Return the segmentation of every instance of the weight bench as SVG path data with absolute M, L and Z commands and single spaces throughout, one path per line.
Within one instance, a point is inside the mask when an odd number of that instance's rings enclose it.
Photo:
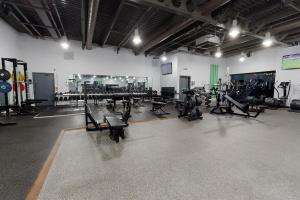
M 171 114 L 163 110 L 163 107 L 167 105 L 168 104 L 164 102 L 152 101 L 152 107 L 151 111 L 154 113 L 158 115 L 166 115 Z
M 116 116 L 108 116 L 110 117 L 105 117 L 105 119 L 103 119 L 107 122 L 110 132 L 110 138 L 118 143 L 119 141 L 119 137 L 122 137 L 120 138 L 125 139 L 124 130 L 124 128 L 128 126 L 129 125 Z
M 118 143 L 119 142 L 119 138 L 120 136 L 123 140 L 125 138 L 124 131 L 124 127 L 126 127 L 128 126 L 127 121 L 123 121 L 117 116 L 112 116 L 104 117 L 103 123 L 101 123 L 95 119 L 95 118 L 92 113 L 90 108 L 89 105 L 85 104 L 85 110 L 86 126 L 86 130 L 89 131 L 97 131 L 97 130 L 101 131 L 105 129 L 109 129 L 110 131 L 110 138 Z
M 224 95 L 224 98 L 228 101 L 229 105 L 227 109 L 227 111 L 231 114 L 232 114 L 248 117 L 252 117 L 256 118 L 262 111 L 262 109 L 258 110 L 255 115 L 251 115 L 249 109 L 249 104 L 242 104 L 238 102 L 229 96 L 228 95 Z M 245 114 L 235 113 L 232 109 L 233 105 L 234 106 L 240 110 L 240 111 L 244 113 Z
M 133 104 L 131 104 L 135 107 L 141 107 L 142 105 L 140 102 L 141 98 L 132 98 L 133 100 Z

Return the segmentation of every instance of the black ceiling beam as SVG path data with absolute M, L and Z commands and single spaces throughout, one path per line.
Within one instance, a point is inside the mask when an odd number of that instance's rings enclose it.
M 228 52 L 236 50 L 241 50 L 247 47 L 260 44 L 262 48 L 262 41 L 260 40 L 255 39 L 257 40 L 253 40 L 245 43 L 230 47 L 226 48 L 222 48 L 223 53 L 224 52 Z
M 86 42 L 86 48 L 89 50 L 93 49 L 92 48 L 93 37 L 96 23 L 98 10 L 99 4 L 99 0 L 89 0 L 88 13 L 87 29 Z
M 121 0 L 120 3 L 119 3 L 113 18 L 110 23 L 108 27 L 109 27 L 106 31 L 104 35 L 104 39 L 101 45 L 102 46 L 104 46 L 106 43 L 109 37 L 111 32 L 113 29 L 114 25 L 115 25 L 120 14 L 123 7 L 123 0 Z
M 210 17 L 211 16 L 206 16 L 202 15 L 201 11 L 197 10 L 197 9 L 192 12 L 190 12 L 185 3 L 181 3 L 179 7 L 175 5 L 173 0 L 166 0 L 162 1 L 156 0 L 128 0 L 136 3 L 140 3 L 146 5 L 158 8 L 159 9 L 167 11 L 172 13 L 175 14 L 187 17 L 190 19 L 204 22 L 215 26 L 219 26 L 219 23 L 215 20 Z M 147 45 L 134 52 L 138 54 L 149 49 L 154 46 L 158 44 L 163 38 L 156 34 L 156 38 L 153 38 L 154 42 L 153 41 L 154 45 Z M 258 35 L 249 31 L 243 31 L 243 34 L 254 37 L 255 38 L 264 39 L 264 36 Z M 277 44 L 288 45 L 286 44 L 281 42 L 277 42 Z M 172 30 L 174 34 L 176 30 Z M 162 34 L 164 33 L 159 33 Z
M 34 36 L 34 35 L 30 29 L 24 24 L 23 24 L 19 18 L 12 12 L 9 12 L 8 16 L 10 16 L 14 18 L 28 33 L 32 36 Z
M 160 50 L 165 48 L 167 49 L 173 46 L 174 45 L 181 43 L 183 41 L 193 37 L 198 34 L 202 32 L 204 30 L 197 31 L 199 30 L 194 30 L 199 28 L 198 27 L 184 33 L 183 35 L 178 35 L 180 36 L 176 37 L 169 41 L 164 44 L 160 45 L 156 47 L 154 47 L 147 53 L 152 54 L 150 53 L 155 52 L 163 51 L 164 50 Z
M 287 6 L 293 9 L 298 12 L 300 12 L 300 7 L 294 4 L 296 3 L 293 2 L 287 2 L 287 4 L 286 2 Z
M 259 16 L 265 16 L 268 12 L 272 12 L 272 11 L 281 7 L 282 7 L 282 6 L 279 1 L 272 4 L 273 5 L 264 6 L 263 8 L 251 13 L 243 17 L 249 18 L 247 19 L 252 18 L 257 18 Z
M 296 20 L 289 22 L 283 23 L 282 25 L 272 28 L 269 30 L 272 34 L 276 34 L 281 32 L 293 29 L 298 28 L 300 27 L 300 24 L 299 19 L 296 19 Z
M 182 6 L 178 7 L 175 5 L 173 0 L 166 0 L 162 1 L 158 0 L 126 0 L 133 2 L 156 8 L 159 9 L 164 10 L 171 13 L 178 15 L 183 16 L 190 18 L 191 18 L 194 20 L 205 22 L 211 24 L 216 25 L 219 23 L 218 22 L 209 16 L 206 16 L 202 15 L 201 11 L 197 10 L 197 9 L 192 12 L 189 11 L 185 3 L 181 3 L 181 5 Z
M 190 19 L 184 20 L 180 23 L 179 24 L 177 18 L 169 23 L 170 25 L 171 26 L 167 27 L 164 26 L 154 34 L 153 35 L 146 43 L 145 41 L 145 45 L 135 51 L 135 52 L 137 55 L 146 51 L 150 49 L 160 43 L 166 40 L 176 33 L 193 24 L 195 21 L 192 19 Z
M 15 5 L 21 7 L 32 9 L 47 11 L 45 8 L 38 6 L 31 5 L 27 5 L 22 3 L 12 1 L 4 0 L 0 0 L 0 2 L 4 3 L 5 4 Z
M 40 25 L 29 23 L 23 22 L 19 22 L 25 25 L 34 26 L 34 27 L 38 27 L 42 28 L 47 29 L 60 30 L 57 28 L 52 26 Z
M 258 44 L 255 44 L 243 47 L 243 49 L 237 49 L 230 51 L 224 52 L 224 56 L 227 57 L 241 54 L 241 52 L 248 53 L 246 52 L 257 50 L 263 49 L 262 48 L 260 43 L 256 43 Z
M 163 51 L 162 48 L 171 48 L 172 46 L 179 45 L 191 48 L 193 48 L 197 49 L 197 47 L 192 47 L 188 45 L 195 41 L 196 40 L 192 38 L 195 37 L 198 35 L 200 35 L 200 36 L 197 37 L 201 37 L 200 32 L 201 33 L 204 35 L 207 34 L 215 34 L 215 30 L 210 30 L 210 26 L 206 24 L 203 25 L 192 29 L 188 31 L 183 34 L 178 36 L 179 37 L 174 38 L 166 43 L 166 44 L 159 45 L 158 47 L 155 47 L 148 52 L 152 53 L 151 52 L 159 51 Z
M 49 18 L 47 14 L 47 13 L 46 9 L 42 10 L 38 9 L 34 9 L 37 14 L 45 26 L 52 26 L 51 20 Z M 28 1 L 32 6 L 39 7 L 45 7 L 42 4 L 41 0 L 29 0 Z M 57 39 L 58 37 L 58 35 L 54 29 L 50 29 L 49 27 L 48 31 L 50 34 L 52 38 Z M 42 0 L 43 1 L 45 0 Z
M 142 22 L 145 23 L 149 20 L 150 20 L 152 14 L 153 8 L 151 7 L 149 7 L 143 14 L 136 23 L 132 26 L 130 30 L 122 40 L 119 44 L 117 48 L 117 52 L 119 52 L 120 48 L 124 47 L 123 46 L 127 44 L 134 31 Z
M 87 12 L 86 0 L 82 0 L 81 3 L 81 28 L 82 44 L 82 49 L 84 49 L 86 44 L 86 22 L 87 14 L 86 10 Z
M 63 32 L 63 35 L 66 36 L 66 34 L 65 29 L 63 24 L 59 13 L 56 5 L 54 1 L 55 0 L 52 0 L 52 5 L 54 9 L 56 15 L 58 19 L 60 25 Z
M 50 16 L 50 21 L 52 21 L 52 25 L 53 24 L 58 35 L 58 37 L 61 37 L 61 34 L 55 21 L 53 17 L 52 12 L 49 8 L 48 4 L 47 4 L 46 0 L 41 1 L 43 2 L 44 6 L 48 11 L 47 11 L 49 18 Z
M 230 2 L 232 0 L 210 0 L 201 7 L 200 10 L 203 13 L 201 14 L 206 16 L 211 15 L 212 12 L 218 8 Z
M 29 20 L 18 7 L 19 6 L 17 6 L 14 4 L 12 4 L 12 6 L 22 17 L 29 25 L 30 23 L 30 26 L 39 37 L 42 37 L 41 33 L 32 25 L 31 26 L 31 22 Z

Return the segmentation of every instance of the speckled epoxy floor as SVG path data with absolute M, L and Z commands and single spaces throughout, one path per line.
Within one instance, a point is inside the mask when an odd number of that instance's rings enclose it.
M 40 200 L 51 199 L 61 199 L 142 200 L 186 199 L 193 200 L 250 200 L 254 199 L 265 200 L 300 199 L 300 122 L 300 114 L 283 111 L 268 111 L 256 119 L 245 119 L 240 117 L 220 116 L 205 114 L 204 120 L 191 122 L 177 119 L 158 120 L 130 125 L 127 131 L 128 135 L 127 139 L 118 144 L 111 142 L 107 136 L 102 136 L 96 141 L 94 136 L 88 135 L 84 130 L 67 132 L 64 136 L 39 197 Z

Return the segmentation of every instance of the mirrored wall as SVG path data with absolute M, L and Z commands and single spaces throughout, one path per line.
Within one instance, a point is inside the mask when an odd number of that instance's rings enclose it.
M 123 76 L 100 75 L 78 74 L 74 74 L 69 77 L 67 82 L 69 90 L 69 92 L 76 93 L 83 93 L 83 86 L 86 82 L 88 86 L 88 93 L 96 93 L 119 92 L 144 92 L 148 90 L 152 90 L 152 77 Z

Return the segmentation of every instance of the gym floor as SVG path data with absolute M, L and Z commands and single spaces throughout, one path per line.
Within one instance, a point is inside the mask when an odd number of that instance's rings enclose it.
M 105 133 L 97 138 L 96 134 L 87 133 L 84 129 L 65 132 L 45 182 L 38 199 L 42 200 L 53 199 L 105 199 L 109 200 L 156 199 L 200 199 L 213 200 L 220 199 L 225 200 L 262 199 L 267 200 L 300 199 L 300 151 L 299 144 L 300 140 L 299 127 L 300 114 L 283 111 L 268 111 L 256 119 L 247 119 L 235 116 L 220 116 L 205 114 L 203 121 L 188 122 L 178 119 L 171 119 L 132 124 L 127 131 L 127 139 L 118 144 L 110 141 Z
M 224 199 L 267 199 L 299 199 L 300 195 L 300 151 L 299 144 L 300 140 L 299 125 L 300 115 L 282 110 L 268 110 L 256 119 L 247 119 L 236 116 L 224 116 L 204 114 L 204 119 L 190 122 L 183 119 L 176 119 L 171 106 L 167 110 L 172 112 L 171 116 L 160 120 L 145 112 L 149 108 L 146 104 L 144 108 L 133 109 L 131 125 L 126 129 L 127 138 L 118 144 L 110 141 L 105 131 L 88 133 L 83 129 L 76 129 L 84 126 L 84 118 L 81 114 L 62 117 L 39 118 L 25 117 L 15 127 L 1 127 L 0 137 L 1 141 L 0 152 L 0 191 L 2 199 L 25 199 L 54 145 L 58 144 L 57 152 L 54 156 L 38 199 Z M 133 120 L 137 119 L 134 113 L 144 116 L 144 121 Z M 59 134 L 63 136 L 60 141 L 56 143 Z M 61 134 L 61 129 L 70 128 Z
M 32 116 L 24 116 L 18 118 L 18 124 L 15 126 L 0 127 L 0 193 L 1 199 L 17 200 L 25 198 L 54 145 L 59 135 L 63 129 L 70 129 L 81 128 L 85 126 L 83 110 L 79 108 L 65 107 L 59 107 L 55 108 L 47 108 L 41 111 L 38 115 L 33 118 Z M 151 109 L 149 104 L 144 103 L 145 107 L 132 108 L 132 115 L 131 122 L 149 121 L 159 119 L 149 111 Z M 105 108 L 100 106 L 93 108 L 98 111 L 98 119 L 102 119 L 104 114 L 110 112 Z M 172 118 L 176 117 L 176 112 L 173 105 L 171 105 L 166 108 L 172 114 L 167 118 Z M 122 109 L 120 105 L 118 109 Z

